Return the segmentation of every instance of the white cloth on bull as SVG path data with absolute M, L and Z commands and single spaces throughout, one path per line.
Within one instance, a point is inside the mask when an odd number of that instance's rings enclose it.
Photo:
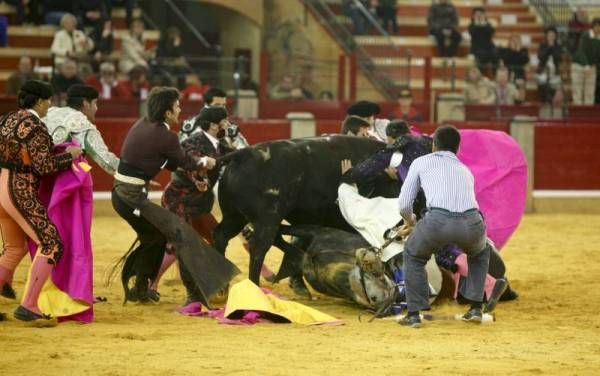
M 394 226 L 400 221 L 401 217 L 397 209 L 397 199 L 393 198 L 390 199 L 381 197 L 369 198 L 360 195 L 356 186 L 345 183 L 342 183 L 338 188 L 338 204 L 341 212 L 346 221 L 370 244 L 375 247 L 381 247 L 385 242 L 384 234 L 386 230 Z M 426 265 L 426 269 L 430 286 L 434 293 L 431 300 L 432 302 L 436 294 L 440 291 L 442 283 L 442 277 L 441 272 L 435 261 L 435 257 L 433 254 Z M 404 243 L 393 242 L 383 250 L 381 257 L 383 263 L 404 250 Z
M 361 234 L 368 243 L 375 247 L 381 247 L 385 242 L 384 234 L 386 230 L 394 226 L 399 222 L 401 218 L 397 210 L 395 210 L 397 199 L 377 197 L 373 198 L 367 198 L 360 195 L 356 186 L 344 183 L 338 187 L 338 203 L 342 214 L 346 221 Z M 382 261 L 387 261 L 395 255 L 403 251 L 403 243 L 393 242 L 383 250 Z

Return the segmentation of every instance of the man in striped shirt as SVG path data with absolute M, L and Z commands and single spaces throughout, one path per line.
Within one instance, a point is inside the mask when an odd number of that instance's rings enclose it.
M 471 308 L 463 317 L 464 321 L 481 322 L 485 279 L 488 268 L 490 249 L 486 240 L 486 228 L 475 197 L 474 178 L 470 171 L 456 156 L 460 142 L 460 135 L 456 128 L 449 126 L 442 126 L 435 131 L 433 143 L 433 153 L 417 158 L 412 164 L 402 188 L 399 199 L 400 213 L 406 225 L 414 228 L 405 246 L 404 253 L 405 282 L 408 313 L 401 322 L 402 325 L 417 327 L 421 325 L 420 310 L 429 310 L 429 291 L 425 269 L 425 265 L 435 251 L 449 244 L 456 244 L 467 254 L 469 271 L 466 283 L 465 297 L 471 301 Z M 420 188 L 425 192 L 428 210 L 418 223 L 412 210 L 414 201 Z

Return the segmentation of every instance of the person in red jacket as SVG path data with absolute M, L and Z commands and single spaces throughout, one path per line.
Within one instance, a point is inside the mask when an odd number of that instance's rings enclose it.
M 90 76 L 86 81 L 87 84 L 95 88 L 99 93 L 99 98 L 102 99 L 107 100 L 115 98 L 124 98 L 128 96 L 126 91 L 121 87 L 119 87 L 116 77 L 116 70 L 114 64 L 110 62 L 105 62 L 100 65 L 100 72 L 98 76 L 94 75 Z
M 186 86 L 183 90 L 181 94 L 184 99 L 198 101 L 202 101 L 204 95 L 211 87 L 202 83 L 198 76 L 194 74 L 189 74 L 191 75 L 186 76 Z
M 398 107 L 387 116 L 391 120 L 404 120 L 410 124 L 423 122 L 423 117 L 413 105 L 412 107 L 412 95 L 409 89 L 402 89 L 398 96 Z
M 128 98 L 137 98 L 142 100 L 146 99 L 151 88 L 151 85 L 147 78 L 147 68 L 141 65 L 137 65 L 130 70 L 128 74 L 129 79 L 125 80 L 120 80 L 117 85 L 117 90 L 121 93 Z

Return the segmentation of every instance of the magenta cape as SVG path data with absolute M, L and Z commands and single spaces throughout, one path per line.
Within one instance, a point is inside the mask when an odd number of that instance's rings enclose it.
M 53 271 L 52 280 L 59 289 L 66 293 L 73 299 L 81 301 L 93 306 L 93 263 L 91 239 L 91 223 L 93 199 L 92 179 L 90 173 L 79 169 L 71 168 L 56 174 L 47 176 L 42 179 L 39 195 L 42 203 L 47 207 L 49 217 L 56 226 L 64 246 L 62 257 Z M 70 316 L 58 318 L 62 320 L 74 320 L 86 323 L 93 321 L 93 307 L 81 313 Z M 32 258 L 35 253 L 35 245 L 31 241 L 29 242 Z M 55 149 L 62 149 L 72 144 L 62 144 Z M 80 158 L 73 163 L 74 166 L 84 160 Z
M 488 237 L 493 240 L 499 250 L 504 245 L 517 228 L 524 213 L 526 203 L 527 183 L 527 166 L 525 157 L 520 147 L 512 137 L 504 132 L 488 130 L 460 130 L 461 141 L 458 158 L 469 167 L 475 178 L 475 188 L 477 200 L 486 222 Z

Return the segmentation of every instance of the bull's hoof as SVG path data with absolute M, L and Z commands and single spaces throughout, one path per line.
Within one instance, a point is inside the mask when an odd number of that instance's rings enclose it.
M 312 296 L 305 283 L 302 277 L 290 277 L 289 282 L 289 286 L 294 292 L 296 294 L 300 296 L 304 297 L 308 299 L 312 299 Z

